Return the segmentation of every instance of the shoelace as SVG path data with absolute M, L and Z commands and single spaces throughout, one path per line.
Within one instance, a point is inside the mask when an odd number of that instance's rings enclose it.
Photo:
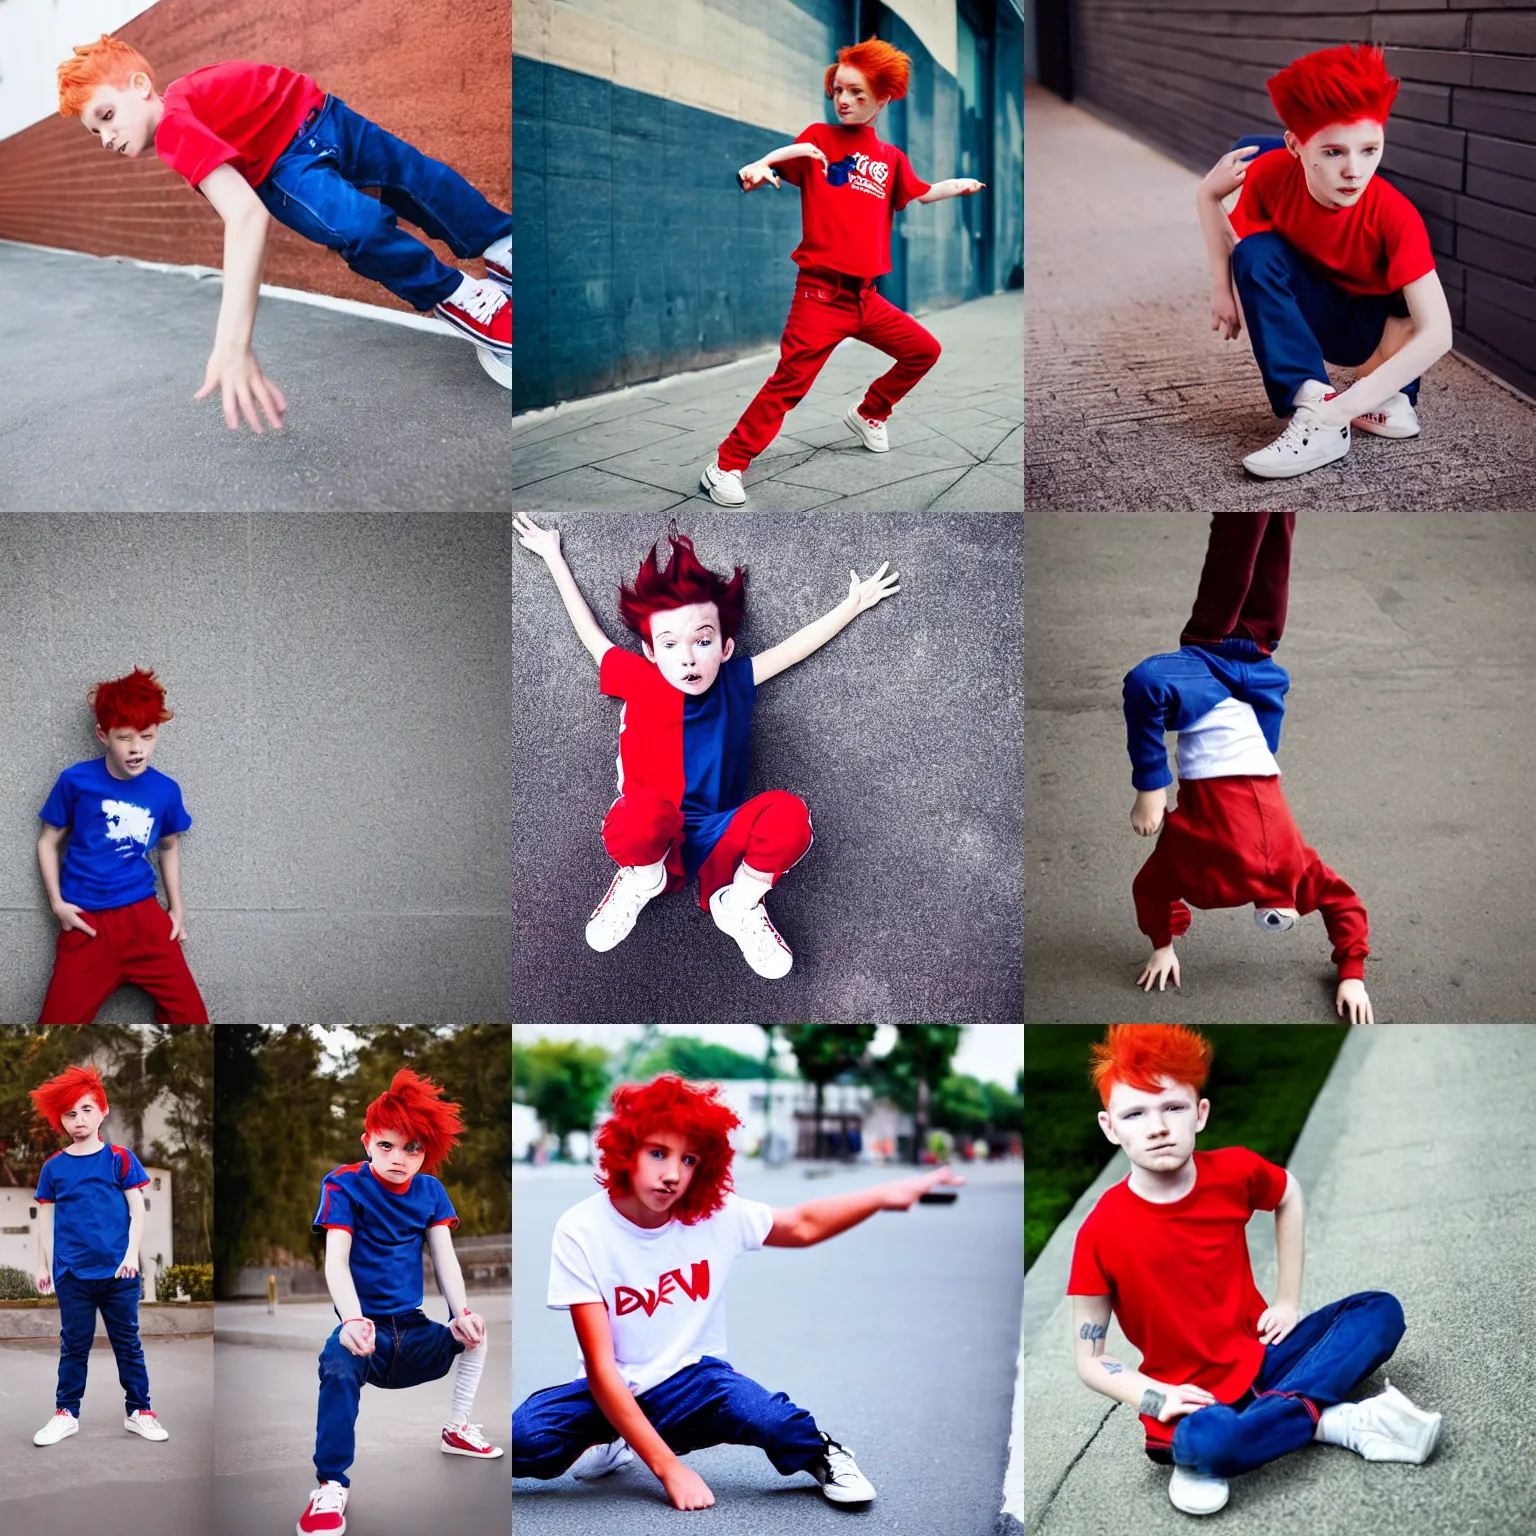
M 466 298 L 454 302 L 455 306 L 473 318 L 488 323 L 498 310 L 509 302 L 504 292 L 492 285 L 487 284 L 476 287 Z
M 852 1449 L 841 1444 L 824 1435 L 824 1455 L 828 1469 L 829 1477 L 834 1481 L 848 1472 L 848 1467 L 835 1467 L 833 1461 L 834 1451 L 851 1465 L 853 1458 Z
M 760 902 L 743 912 L 737 910 L 737 915 L 745 920 L 744 936 L 756 949 L 770 953 L 785 946 Z
M 452 1430 L 462 1438 L 477 1446 L 488 1446 L 489 1442 L 482 1432 L 482 1425 L 466 1423 L 451 1426 Z
M 346 1500 L 346 1490 L 339 1485 L 328 1483 L 312 1493 L 310 1503 L 310 1512 L 314 1514 L 340 1513 L 344 1509 Z
M 1307 444 L 1309 437 L 1321 434 L 1323 430 L 1304 407 L 1298 407 L 1274 445 L 1275 450 L 1283 451 L 1300 452 Z
M 633 920 L 646 902 L 657 893 L 643 891 L 633 873 L 633 867 L 625 867 L 620 870 L 603 901 L 594 912 L 593 917 L 612 915 L 615 919 L 627 918 Z

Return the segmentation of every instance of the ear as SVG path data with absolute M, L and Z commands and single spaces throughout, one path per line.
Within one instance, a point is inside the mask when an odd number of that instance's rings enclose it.
M 735 645 L 734 636 L 726 639 L 722 648 L 722 662 L 727 661 L 731 658 L 735 650 Z
M 1300 157 L 1302 143 L 1295 133 L 1288 129 L 1284 133 L 1285 146 L 1293 156 Z
M 1209 1099 L 1201 1098 L 1198 1103 L 1197 1110 L 1196 1133 L 1203 1131 L 1206 1125 L 1211 1107 Z
M 108 734 L 98 723 L 95 727 L 95 731 L 98 741 L 104 745 L 108 744 L 109 740 Z
M 1113 1129 L 1111 1119 L 1107 1111 L 1100 1111 L 1097 1116 L 1098 1123 L 1103 1133 L 1110 1142 L 1116 1146 L 1120 1145 L 1118 1138 Z
M 642 637 L 641 642 L 642 651 L 644 656 L 647 661 L 654 663 L 655 659 L 653 650 L 648 640 Z

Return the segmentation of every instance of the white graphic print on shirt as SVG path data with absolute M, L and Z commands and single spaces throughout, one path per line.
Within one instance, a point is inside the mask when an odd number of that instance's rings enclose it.
M 125 853 L 132 853 L 132 849 L 120 845 L 137 844 L 144 848 L 148 847 L 153 828 L 153 816 L 149 809 L 124 801 L 105 799 L 100 803 L 107 825 L 107 837 Z

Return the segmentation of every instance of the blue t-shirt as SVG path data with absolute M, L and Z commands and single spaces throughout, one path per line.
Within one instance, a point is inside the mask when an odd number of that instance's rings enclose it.
M 418 1173 L 403 1187 L 389 1185 L 375 1174 L 368 1162 L 334 1168 L 324 1179 L 313 1227 L 317 1232 L 339 1227 L 352 1233 L 350 1269 L 363 1313 L 370 1317 L 394 1316 L 421 1308 L 423 1301 L 423 1248 L 428 1229 L 441 1224 L 457 1227 L 458 1219 L 444 1187 L 434 1176 Z
M 43 1165 L 34 1199 L 40 1204 L 55 1204 L 53 1263 L 54 1278 L 67 1271 L 82 1280 L 110 1279 L 123 1261 L 129 1239 L 130 1217 L 124 1191 L 145 1186 L 150 1182 L 133 1151 L 108 1144 L 90 1155 L 73 1155 L 64 1150 L 53 1155 Z
M 39 814 L 48 825 L 67 829 L 70 833 L 61 871 L 60 892 L 63 900 L 91 912 L 127 906 L 156 894 L 156 872 L 147 855 L 162 837 L 183 831 L 193 825 L 175 781 L 149 766 L 133 780 L 118 780 L 107 771 L 104 759 L 96 758 L 73 765 L 60 775 Z

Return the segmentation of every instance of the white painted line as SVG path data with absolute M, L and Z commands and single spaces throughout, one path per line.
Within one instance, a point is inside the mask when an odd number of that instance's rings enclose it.
M 1003 1485 L 1003 1502 L 997 1524 L 998 1536 L 1012 1536 L 1023 1531 L 1024 1494 L 1024 1326 L 1022 1308 L 1017 1373 L 1012 1413 L 1008 1462 Z

